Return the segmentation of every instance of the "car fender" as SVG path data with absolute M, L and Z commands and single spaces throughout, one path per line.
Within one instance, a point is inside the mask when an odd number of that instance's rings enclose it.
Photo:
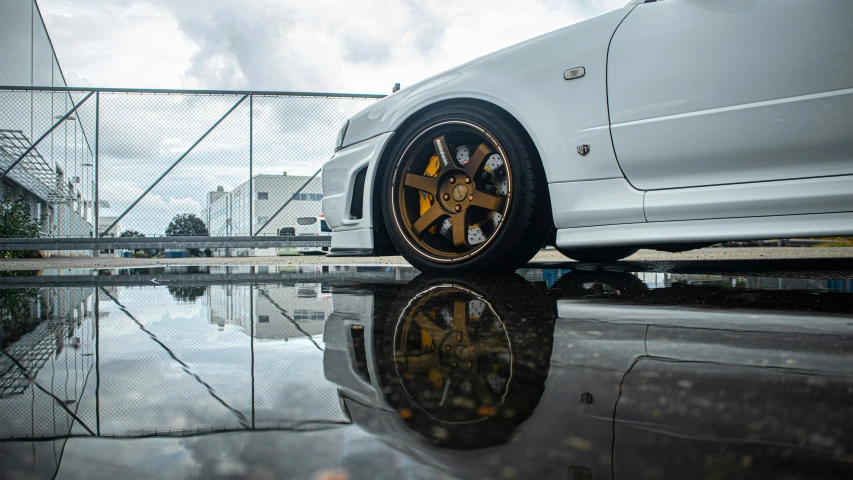
M 471 61 L 401 90 L 371 105 L 351 118 L 344 140 L 344 145 L 351 145 L 387 132 L 398 131 L 414 115 L 427 108 L 446 101 L 474 100 L 489 103 L 504 110 L 514 117 L 527 132 L 542 159 L 549 183 L 622 177 L 611 145 L 607 110 L 606 65 L 608 44 L 617 27 L 634 7 L 630 5 L 514 45 Z M 586 75 L 572 80 L 564 80 L 563 73 L 566 69 L 583 66 Z M 589 155 L 577 155 L 578 142 L 590 145 Z

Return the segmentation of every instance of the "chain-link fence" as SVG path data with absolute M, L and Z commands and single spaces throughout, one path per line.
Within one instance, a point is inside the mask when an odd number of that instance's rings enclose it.
M 321 222 L 301 226 L 297 218 L 320 216 L 322 193 L 319 174 L 322 163 L 333 154 L 337 132 L 348 118 L 381 96 L 314 93 L 294 93 L 43 88 L 0 87 L 0 164 L 3 194 L 27 200 L 33 217 L 40 223 L 41 237 L 85 237 L 106 236 L 259 236 L 321 233 Z
M 189 284 L 153 286 L 106 286 L 0 289 L 0 342 L 0 438 L 57 438 L 82 435 L 133 437 L 157 435 L 190 435 L 202 432 L 261 429 L 313 429 L 349 423 L 339 404 L 336 386 L 324 379 L 322 336 L 326 319 L 333 310 L 328 285 L 306 279 L 306 283 L 266 284 L 261 283 Z

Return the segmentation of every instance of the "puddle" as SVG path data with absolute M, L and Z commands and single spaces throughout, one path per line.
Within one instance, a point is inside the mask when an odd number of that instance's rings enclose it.
M 0 278 L 0 345 L 0 456 L 4 477 L 62 478 L 237 477 L 268 478 L 584 478 L 746 476 L 836 477 L 848 475 L 853 467 L 853 436 L 845 426 L 853 414 L 853 280 L 683 273 L 589 272 L 535 268 L 495 278 L 433 277 L 409 268 L 376 266 L 258 267 L 183 267 L 49 272 Z

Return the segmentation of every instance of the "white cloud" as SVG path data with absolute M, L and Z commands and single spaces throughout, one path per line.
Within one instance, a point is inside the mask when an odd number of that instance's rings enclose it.
M 395 81 L 408 85 L 440 71 L 498 49 L 624 5 L 626 0 L 535 0 L 524 2 L 499 2 L 480 0 L 418 2 L 413 0 L 390 2 L 378 0 L 316 0 L 309 2 L 261 0 L 239 2 L 231 0 L 116 0 L 109 2 L 90 0 L 41 0 L 40 5 L 66 75 L 71 79 L 86 79 L 94 85 L 130 87 L 263 89 L 270 90 L 339 91 L 384 94 Z

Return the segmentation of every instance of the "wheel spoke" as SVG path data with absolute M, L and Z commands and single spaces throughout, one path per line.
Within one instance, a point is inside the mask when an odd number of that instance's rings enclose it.
M 468 248 L 467 237 L 467 224 L 464 212 L 452 215 L 451 216 L 451 227 L 454 245 L 458 248 Z
M 453 378 L 451 378 L 445 383 L 439 403 L 439 406 L 444 407 L 448 398 L 452 392 L 455 387 Z
M 473 178 L 479 170 L 483 162 L 487 158 L 488 154 L 492 152 L 492 148 L 486 143 L 482 143 L 475 151 L 468 162 L 464 167 L 465 174 Z
M 490 389 L 487 385 L 487 381 L 485 377 L 476 373 L 473 378 L 469 377 L 473 388 L 473 390 L 482 407 L 489 407 L 493 406 L 497 403 L 497 399 Z
M 500 211 L 506 198 L 492 195 L 479 191 L 472 192 L 473 198 L 471 202 L 472 205 L 480 207 L 490 211 Z
M 440 343 L 446 334 L 446 330 L 443 330 L 421 313 L 417 313 L 414 320 L 424 333 L 428 335 L 437 346 Z
M 506 350 L 506 345 L 502 339 L 494 337 L 473 344 L 476 355 L 479 356 L 494 353 L 498 353 Z
M 444 135 L 433 139 L 437 157 L 438 156 L 443 168 L 460 168 L 446 141 Z
M 404 182 L 405 185 L 435 195 L 437 191 L 437 178 L 408 173 L 407 172 Z
M 434 351 L 420 355 L 396 356 L 394 359 L 395 363 L 405 363 L 409 372 L 413 373 L 432 369 L 440 366 L 440 357 L 438 352 L 434 350 Z
M 467 336 L 467 321 L 468 317 L 467 310 L 467 302 L 459 300 L 454 302 L 453 319 L 453 329 L 461 331 L 463 335 Z
M 412 227 L 416 234 L 419 235 L 425 230 L 432 226 L 445 212 L 436 201 L 412 226 Z

